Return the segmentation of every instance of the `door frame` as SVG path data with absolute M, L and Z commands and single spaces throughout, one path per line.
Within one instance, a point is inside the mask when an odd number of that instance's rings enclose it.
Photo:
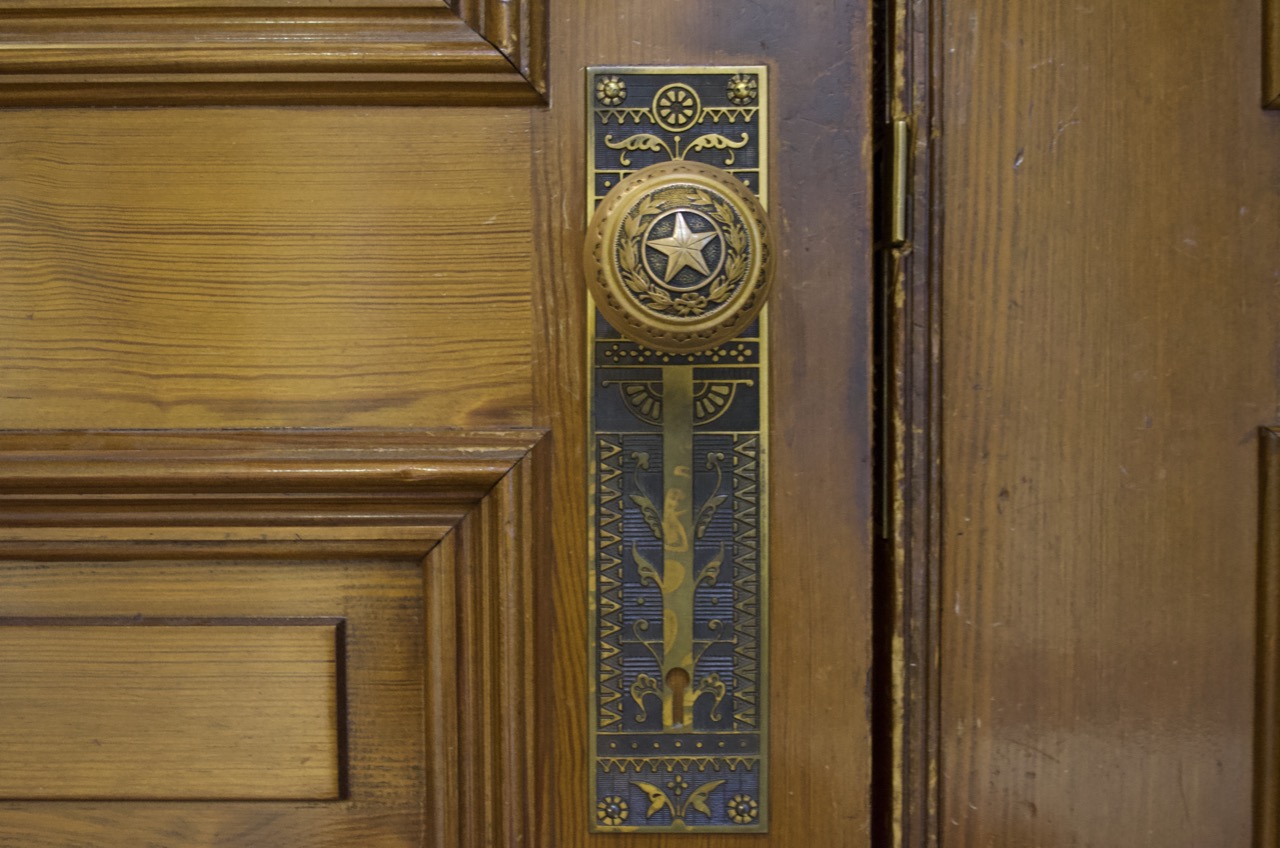
M 898 848 L 928 848 L 940 844 L 940 617 L 942 546 L 942 286 L 943 192 L 942 171 L 943 0 L 888 0 L 877 17 L 880 91 L 877 149 L 877 279 L 878 383 L 881 413 L 877 422 L 879 445 L 878 551 L 875 582 L 876 628 L 875 779 L 876 843 Z M 904 122 L 907 143 L 894 149 L 894 124 Z M 906 219 L 898 224 L 906 238 L 895 238 L 894 211 Z

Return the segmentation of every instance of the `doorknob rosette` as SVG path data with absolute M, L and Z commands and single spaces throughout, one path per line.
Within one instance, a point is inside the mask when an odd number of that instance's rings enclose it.
M 766 213 L 753 191 L 728 172 L 697 162 L 680 160 L 647 166 L 619 182 L 600 203 L 588 227 L 584 256 L 588 286 L 599 309 L 612 325 L 630 339 L 659 351 L 689 353 L 713 348 L 739 335 L 755 318 L 765 302 L 773 278 L 773 253 Z

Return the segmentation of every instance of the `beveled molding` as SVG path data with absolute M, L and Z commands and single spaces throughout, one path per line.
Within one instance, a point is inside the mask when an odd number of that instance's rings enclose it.
M 536 656 L 549 622 L 538 571 L 547 566 L 549 502 L 545 432 L 529 431 L 312 431 L 0 432 L 0 561 L 276 560 L 408 559 L 422 563 L 424 585 L 425 707 L 427 846 L 435 848 L 536 847 L 549 752 L 540 747 L 547 710 L 546 658 Z
M 1259 499 L 1256 650 L 1256 676 L 1254 731 L 1254 847 L 1272 848 L 1280 843 L 1280 427 L 1259 429 Z
M 1280 0 L 1264 0 L 1263 79 L 1263 108 L 1280 109 Z
M 239 5 L 200 0 L 165 5 L 154 0 L 74 0 L 68 2 L 30 2 L 0 12 L 0 106 L 167 105 L 526 105 L 544 102 L 546 95 L 546 0 L 386 0 L 380 5 L 340 0 L 328 6 L 244 1 Z
M 877 697 L 873 707 L 873 765 L 880 790 L 873 799 L 875 822 L 874 844 L 899 848 L 935 848 L 944 842 L 939 788 L 943 778 L 941 709 L 942 505 L 944 466 L 942 452 L 942 351 L 943 235 L 942 58 L 945 50 L 944 3 L 939 0 L 889 0 L 882 23 L 884 40 L 892 58 L 884 64 L 886 99 L 879 150 L 902 153 L 907 184 L 900 198 L 906 211 L 904 242 L 895 238 L 896 215 L 877 215 L 877 270 L 880 305 L 878 381 L 883 400 L 877 436 L 884 449 L 879 475 L 878 522 L 881 526 L 877 584 L 882 587 L 874 605 L 877 654 L 873 664 Z M 879 204 L 893 210 L 897 170 L 882 159 L 877 178 Z M 899 152 L 893 143 L 894 121 L 907 122 L 906 147 Z

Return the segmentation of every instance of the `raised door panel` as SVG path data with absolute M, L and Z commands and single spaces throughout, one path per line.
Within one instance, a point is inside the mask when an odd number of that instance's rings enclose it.
M 5 678 L 0 736 L 0 842 L 33 846 L 165 844 L 238 848 L 331 845 L 462 847 L 530 843 L 546 749 L 532 730 L 545 715 L 535 636 L 547 609 L 530 590 L 539 579 L 540 434 L 525 431 L 477 436 L 389 431 L 332 434 L 222 431 L 215 433 L 16 434 L 0 436 L 0 497 L 9 508 L 0 519 L 0 668 Z
M 1277 421 L 1277 233 L 1280 225 L 1280 123 L 1258 103 L 1260 8 L 1231 2 L 1070 5 L 1017 2 L 996 7 L 963 0 L 946 3 L 944 69 L 945 244 L 942 250 L 943 462 L 941 633 L 941 835 L 947 846 L 1078 845 L 1244 846 L 1250 844 L 1253 768 L 1255 575 L 1257 567 L 1257 428 Z

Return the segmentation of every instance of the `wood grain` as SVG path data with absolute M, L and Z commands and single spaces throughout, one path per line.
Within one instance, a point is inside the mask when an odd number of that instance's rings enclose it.
M 943 414 L 941 355 L 944 209 L 938 203 L 942 174 L 942 4 L 924 0 L 895 3 L 885 23 L 887 84 L 881 105 L 885 121 L 905 121 L 912 132 L 906 164 L 911 179 L 907 200 L 909 227 L 906 243 L 895 245 L 881 215 L 878 243 L 887 247 L 879 253 L 881 384 L 884 400 L 879 422 L 882 547 L 875 602 L 877 637 L 875 796 L 880 813 L 875 839 L 885 845 L 930 848 L 939 844 L 940 660 L 943 478 L 941 430 Z M 889 134 L 880 134 L 879 202 L 891 202 L 887 163 Z
M 366 3 L 274 7 L 262 5 L 215 2 L 200 4 L 11 4 L 0 11 L 0 106 L 313 104 L 410 105 L 526 105 L 538 103 L 545 94 L 545 22 L 538 0 L 499 4 L 459 4 L 394 2 L 378 8 Z
M 1264 428 L 1259 431 L 1259 493 L 1256 658 L 1254 729 L 1254 828 L 1252 845 L 1258 848 L 1274 845 L 1280 840 L 1280 429 Z
M 538 498 L 542 462 L 535 454 L 517 465 L 432 553 L 426 564 L 428 597 L 454 588 L 454 603 L 447 609 L 434 602 L 435 620 L 428 614 L 428 651 L 440 664 L 427 664 L 429 735 L 432 750 L 427 806 L 434 814 L 427 827 L 425 845 L 435 848 L 542 845 L 535 833 L 546 810 L 541 796 L 551 771 L 540 723 L 548 717 L 551 647 L 543 636 L 551 599 L 540 589 L 550 564 L 535 528 L 546 520 L 546 503 Z M 452 643 L 453 657 L 441 652 Z
M 339 752 L 338 626 L 334 623 L 191 624 L 118 620 L 108 623 L 84 623 L 80 620 L 0 620 L 0 716 L 0 798 L 10 800 L 336 799 L 342 783 Z
M 1280 230 L 1280 123 L 1258 108 L 1257 5 L 1229 2 L 1104 5 L 1016 2 L 999 5 L 950 0 L 945 13 L 943 365 L 944 557 L 942 597 L 942 844 L 954 848 L 1000 845 L 1246 845 L 1250 842 L 1257 477 L 1256 428 L 1277 419 L 1276 232 Z
M 413 427 L 504 427 L 530 424 L 531 258 L 527 156 L 527 114 L 500 111 L 40 110 L 8 113 L 0 129 L 0 221 L 0 428 Z
M 0 618 L 165 620 L 340 619 L 346 631 L 342 689 L 346 692 L 346 771 L 349 781 L 345 799 L 330 801 L 274 800 L 164 801 L 130 800 L 0 801 L 0 843 L 35 848 L 82 846 L 151 845 L 238 848 L 414 845 L 422 828 L 422 770 L 427 744 L 422 732 L 422 586 L 421 567 L 412 559 L 325 561 L 262 561 L 163 559 L 128 562 L 94 561 L 32 562 L 5 558 L 0 563 Z M 237 748 L 190 750 L 188 785 L 199 776 L 225 774 L 224 755 L 236 760 Z M 297 652 L 278 640 L 265 639 L 252 651 L 264 663 L 294 658 Z M 227 659 L 221 664 L 191 662 L 185 670 L 190 682 L 217 675 Z M 266 679 L 261 686 L 261 709 L 272 713 L 267 695 L 290 684 Z M 47 718 L 73 727 L 87 717 L 63 710 Z M 165 744 L 156 738 L 154 749 L 185 747 L 182 740 L 170 737 Z M 219 719 L 230 727 L 240 721 L 264 721 L 227 714 Z M 141 663 L 117 668 L 145 673 L 146 657 Z M 239 690 L 252 698 L 247 680 Z M 181 662 L 172 671 L 180 677 Z
M 79 557 L 136 559 L 142 556 L 227 557 L 231 549 L 241 558 L 391 556 L 419 559 L 480 503 L 541 436 L 538 431 L 471 433 L 416 431 L 224 431 L 90 433 L 83 431 L 0 432 L 0 555 L 55 560 Z
M 1272 109 L 1280 109 L 1280 4 L 1273 0 L 1264 0 L 1263 43 L 1263 106 Z
M 0 626 L 0 661 L 22 665 L 0 707 L 18 733 L 39 699 L 53 700 L 35 734 L 26 733 L 17 764 L 65 760 L 71 777 L 60 805 L 0 800 L 0 840 L 39 848 L 90 843 L 253 846 L 439 845 L 459 848 L 536 843 L 531 834 L 548 761 L 545 739 L 535 731 L 545 714 L 547 597 L 536 590 L 547 562 L 542 530 L 547 514 L 542 432 L 381 431 L 27 432 L 0 434 L 0 492 L 19 508 L 6 513 L 0 547 L 0 615 L 36 627 L 50 619 L 80 621 L 93 638 L 81 657 L 54 662 L 52 669 L 82 668 L 91 684 L 125 668 L 136 687 L 105 703 L 108 715 L 122 702 L 138 708 L 114 723 L 133 739 L 139 766 L 157 762 L 156 781 L 183 763 L 184 777 L 163 782 L 176 797 L 225 800 L 207 805 L 92 802 L 104 773 L 75 759 L 75 735 L 61 740 L 55 729 L 79 726 L 88 693 L 65 673 L 24 686 L 19 672 L 50 665 L 48 645 L 11 645 Z M 209 627 L 192 624 L 173 634 L 174 645 L 156 644 L 156 626 L 135 646 L 104 637 L 88 619 L 293 619 L 301 616 L 342 622 L 346 661 L 335 667 L 331 638 L 327 678 L 303 674 L 297 645 L 238 634 L 230 646 L 207 645 Z M 314 736 L 322 713 L 324 730 L 346 740 L 343 746 L 309 752 L 329 783 L 296 761 L 294 739 Z M 246 748 L 242 712 L 251 712 L 256 735 L 286 721 L 272 746 Z M 156 798 L 144 781 L 130 790 L 128 761 L 115 798 Z M 294 673 L 271 685 L 256 678 L 255 661 Z M 266 800 L 237 804 L 242 798 L 327 798 L 342 797 L 322 804 Z M 141 699 L 148 687 L 172 693 L 160 708 Z M 18 769 L 0 789 L 30 782 L 34 766 Z M 247 762 L 266 769 L 258 785 L 240 779 Z M 345 693 L 343 723 L 334 726 L 334 692 Z M 138 747 L 138 722 L 154 734 Z
M 450 845 L 519 838 L 530 846 L 656 845 L 652 836 L 588 836 L 585 767 L 586 628 L 582 283 L 582 66 L 609 63 L 770 63 L 775 111 L 771 196 L 780 235 L 779 288 L 774 300 L 773 539 L 772 635 L 773 815 L 769 836 L 692 836 L 689 848 L 807 844 L 851 848 L 870 845 L 871 471 L 870 28 L 865 5 L 845 1 L 798 10 L 779 0 L 736 6 L 629 0 L 607 6 L 580 2 L 551 7 L 552 107 L 541 111 L 345 109 L 10 110 L 0 131 L 0 426 L 11 428 L 518 428 L 533 424 L 554 430 L 554 455 L 540 441 L 527 479 L 522 462 L 495 486 L 515 486 L 533 505 L 496 523 L 465 516 L 450 532 L 425 521 L 417 552 L 412 511 L 398 496 L 343 495 L 308 538 L 289 499 L 262 497 L 266 524 L 252 524 L 253 509 L 213 491 L 191 515 L 228 514 L 185 528 L 161 495 L 118 494 L 118 504 L 92 503 L 95 559 L 75 539 L 39 540 L 45 559 L 9 557 L 0 609 L 22 607 L 24 615 L 248 614 L 344 616 L 351 624 L 351 800 L 326 804 L 130 805 L 0 805 L 0 834 L 23 846 L 110 845 L 126 832 L 132 844 L 245 846 Z M 512 551 L 527 545 L 531 571 L 478 574 L 444 566 L 448 550 Z M 484 692 L 522 684 L 536 693 L 510 701 L 534 713 L 459 715 L 447 698 L 497 708 L 479 694 L 447 691 L 463 674 Z M 146 79 L 158 101 L 199 102 L 209 86 Z M 58 533 L 76 518 L 31 508 L 25 534 Z M 271 78 L 285 98 L 325 86 L 281 72 Z M 65 76 L 66 100 L 120 95 Z M 439 592 L 477 592 L 480 586 L 497 591 L 459 612 Z M 225 526 L 241 535 L 212 546 L 209 532 Z M 480 665 L 473 651 L 496 650 L 507 661 Z M 505 14 L 509 4 L 482 2 L 483 14 Z M 543 637 L 530 661 L 528 627 Z M 388 524 L 357 520 L 367 506 Z M 335 526 L 372 542 L 334 538 Z M 441 535 L 425 570 L 417 559 Z M 516 604 L 513 586 L 536 600 Z
M 587 566 L 584 337 L 585 287 L 581 270 L 584 197 L 582 163 L 584 66 L 608 65 L 769 63 L 773 114 L 770 204 L 779 239 L 777 282 L 769 307 L 772 331 L 771 558 L 771 821 L 768 835 L 710 834 L 678 837 L 689 848 L 810 845 L 839 848 L 870 845 L 870 739 L 868 686 L 871 644 L 870 314 L 870 31 L 865 4 L 839 2 L 799 7 L 773 1 L 739 6 L 623 0 L 602 11 L 598 4 L 571 2 L 551 6 L 553 108 L 534 121 L 536 240 L 540 245 L 536 317 L 550 330 L 536 345 L 537 422 L 555 427 L 554 518 L 556 631 L 554 635 L 555 769 L 547 794 L 555 817 L 542 825 L 547 843 L 562 848 L 659 846 L 673 841 L 665 835 L 587 833 L 595 802 L 587 797 Z

